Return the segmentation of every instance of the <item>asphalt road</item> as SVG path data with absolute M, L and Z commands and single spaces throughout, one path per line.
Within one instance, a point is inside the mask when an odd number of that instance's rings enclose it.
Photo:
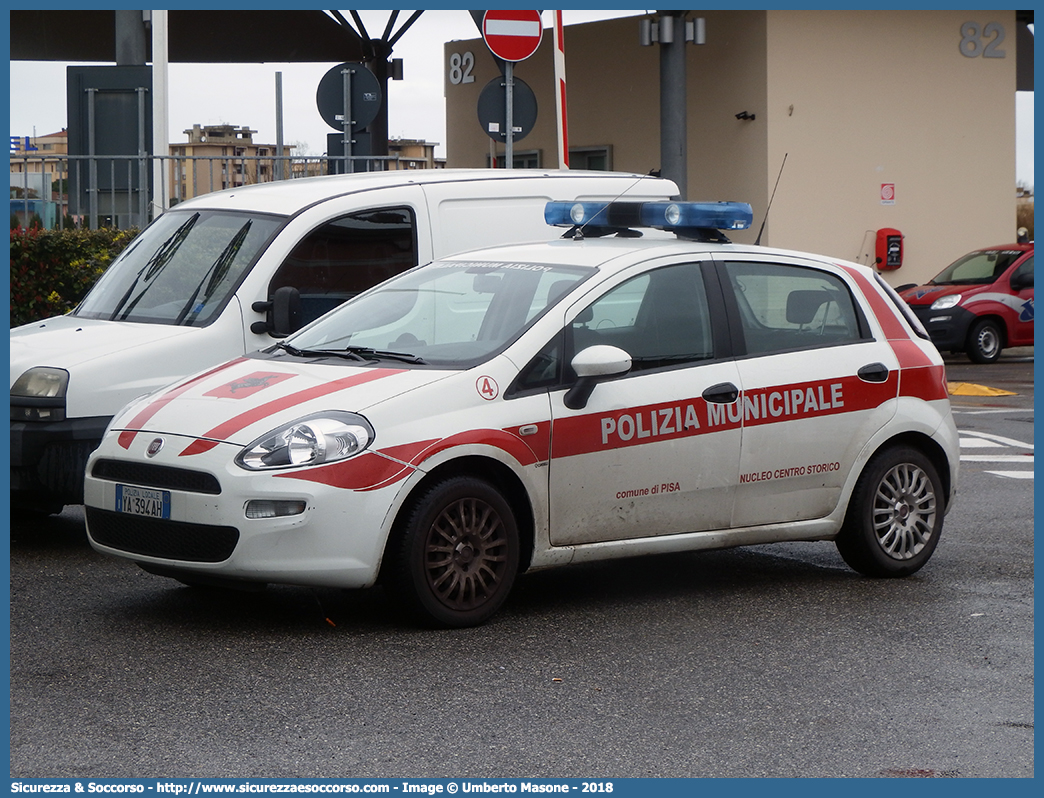
M 189 589 L 92 552 L 85 540 L 81 507 L 37 523 L 13 522 L 11 536 L 11 775 L 19 777 L 755 777 L 1031 777 L 1033 773 L 1033 508 L 1032 449 L 1033 350 L 1022 350 L 987 368 L 948 358 L 949 380 L 1007 388 L 1017 396 L 953 397 L 958 424 L 968 445 L 958 500 L 930 565 L 907 580 L 869 580 L 847 570 L 831 544 L 789 544 L 577 566 L 523 576 L 503 611 L 484 627 L 460 631 L 422 631 L 402 626 L 378 589 L 348 593 L 278 586 L 253 594 Z

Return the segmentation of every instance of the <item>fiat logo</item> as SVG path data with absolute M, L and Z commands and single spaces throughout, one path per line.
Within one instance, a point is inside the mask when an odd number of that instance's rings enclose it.
M 151 458 L 160 452 L 164 445 L 164 438 L 157 438 L 149 443 L 146 451 L 146 455 Z

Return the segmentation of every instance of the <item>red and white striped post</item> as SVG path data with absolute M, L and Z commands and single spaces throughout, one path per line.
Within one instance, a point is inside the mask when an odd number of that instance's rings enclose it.
M 554 13 L 554 63 L 557 101 L 556 106 L 557 113 L 559 165 L 559 169 L 569 169 L 566 93 L 565 61 L 562 11 L 557 9 Z

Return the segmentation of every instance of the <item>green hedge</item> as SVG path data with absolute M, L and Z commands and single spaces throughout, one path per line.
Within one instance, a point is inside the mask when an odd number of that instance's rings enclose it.
M 138 233 L 138 229 L 118 230 L 106 228 L 98 229 L 45 230 L 34 227 L 11 229 L 10 282 L 11 327 L 66 313 L 74 308 L 112 261 Z

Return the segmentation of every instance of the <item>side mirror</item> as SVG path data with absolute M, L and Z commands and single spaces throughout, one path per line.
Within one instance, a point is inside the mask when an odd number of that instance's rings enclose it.
M 631 369 L 632 361 L 630 355 L 625 351 L 617 347 L 605 345 L 596 345 L 587 348 L 578 353 L 570 363 L 578 378 L 576 382 L 565 394 L 564 403 L 570 409 L 580 409 L 585 407 L 596 384 L 600 381 L 627 373 Z
M 301 326 L 301 303 L 300 294 L 297 288 L 290 286 L 283 286 L 275 291 L 271 300 L 254 302 L 251 307 L 253 311 L 266 313 L 266 320 L 252 323 L 250 328 L 252 333 L 259 334 L 269 333 L 274 337 L 283 338 L 295 331 Z
M 1033 272 L 1027 271 L 1013 276 L 1010 283 L 1012 290 L 1017 291 L 1034 287 L 1034 277 Z

